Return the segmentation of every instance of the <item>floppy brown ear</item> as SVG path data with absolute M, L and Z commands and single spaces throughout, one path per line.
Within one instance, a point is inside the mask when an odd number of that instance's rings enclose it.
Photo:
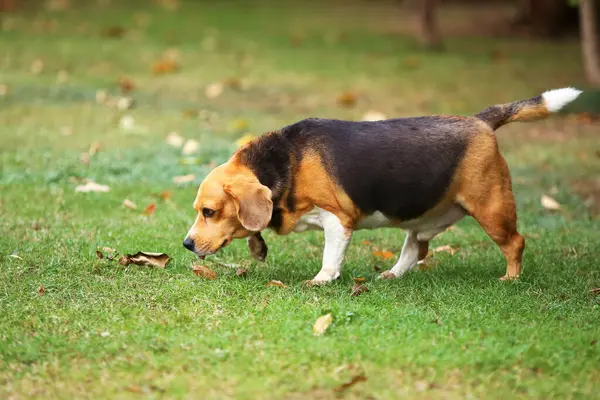
M 231 184 L 224 185 L 224 191 L 230 195 L 234 200 L 238 218 L 244 227 L 250 231 L 263 231 L 268 225 L 272 216 L 273 204 L 271 197 L 271 190 L 258 182 L 246 181 L 242 181 Z

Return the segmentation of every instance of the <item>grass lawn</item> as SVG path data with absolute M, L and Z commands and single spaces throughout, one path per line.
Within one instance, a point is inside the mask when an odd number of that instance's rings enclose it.
M 193 274 L 190 266 L 198 260 L 180 245 L 195 216 L 192 205 L 197 185 L 213 166 L 226 160 L 244 133 L 260 134 L 308 116 L 358 119 L 370 109 L 393 117 L 442 113 L 473 114 L 494 103 L 529 98 L 551 88 L 584 85 L 577 41 L 541 42 L 519 38 L 447 37 L 447 53 L 425 53 L 403 29 L 413 21 L 396 3 L 307 3 L 183 2 L 176 10 L 155 6 L 121 8 L 115 0 L 109 5 L 7 14 L 3 19 L 0 43 L 0 398 L 178 398 L 303 399 L 308 398 L 395 399 L 405 395 L 432 398 L 592 398 L 600 394 L 600 298 L 589 291 L 600 286 L 600 261 L 598 126 L 581 119 L 565 118 L 530 124 L 513 124 L 498 131 L 500 145 L 511 168 L 518 205 L 520 231 L 527 239 L 522 279 L 500 283 L 505 267 L 501 252 L 470 217 L 434 240 L 431 245 L 459 247 L 458 253 L 435 252 L 425 268 L 393 281 L 376 281 L 376 268 L 390 268 L 399 254 L 405 233 L 397 230 L 360 231 L 354 236 L 340 280 L 322 288 L 307 288 L 302 283 L 319 271 L 323 241 L 322 232 L 282 236 L 264 233 L 271 250 L 265 264 L 252 261 L 243 240 L 228 247 L 216 257 L 221 264 L 237 264 L 250 269 L 245 279 L 235 275 L 235 269 L 206 260 L 218 277 L 209 281 Z M 172 258 L 165 270 L 129 265 L 96 258 L 95 250 L 106 245 L 121 252 L 163 251 Z M 164 140 L 170 131 L 200 142 L 199 150 L 188 158 Z M 119 77 L 133 82 L 134 108 L 120 111 L 110 96 L 120 96 Z M 76 193 L 75 188 L 85 178 L 111 187 L 107 193 Z M 312 336 L 313 322 L 328 312 L 335 320 L 322 337 Z M 365 277 L 369 292 L 351 298 L 352 277 Z M 562 203 L 560 211 L 550 212 L 539 204 L 544 193 Z M 223 93 L 206 97 L 206 86 L 225 81 Z M 357 104 L 341 108 L 335 100 L 344 91 Z M 160 76 L 152 71 L 172 65 L 158 60 L 174 60 L 179 68 Z M 177 185 L 172 177 L 194 174 L 193 181 Z M 378 249 L 396 254 L 387 261 L 372 255 Z M 357 377 L 367 378 L 344 390 L 341 385 Z M 288 287 L 266 287 L 270 279 L 283 281 Z M 136 211 L 121 205 L 126 198 L 138 204 Z M 141 213 L 151 203 L 156 208 L 152 216 Z M 450 11 L 441 22 L 453 22 Z

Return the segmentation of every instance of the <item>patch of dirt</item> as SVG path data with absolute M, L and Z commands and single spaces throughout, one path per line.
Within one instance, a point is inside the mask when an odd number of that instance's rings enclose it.
M 572 190 L 582 199 L 588 208 L 592 217 L 596 218 L 600 217 L 600 177 L 595 179 L 585 179 L 574 181 L 571 185 Z

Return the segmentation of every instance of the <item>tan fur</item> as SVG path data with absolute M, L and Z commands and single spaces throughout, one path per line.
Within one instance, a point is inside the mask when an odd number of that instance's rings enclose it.
M 531 121 L 548 117 L 551 113 L 548 110 L 545 105 L 539 105 L 535 106 L 529 106 L 522 108 L 511 117 L 509 121 Z
M 510 174 L 506 163 L 499 151 L 494 133 L 487 127 L 482 125 L 479 132 L 472 137 L 468 145 L 464 156 L 457 170 L 454 181 L 456 189 L 456 201 L 474 217 L 487 233 L 500 247 L 507 261 L 507 267 L 504 279 L 510 279 L 518 277 L 520 273 L 522 253 L 524 248 L 524 238 L 517 232 L 516 225 L 517 218 L 515 201 L 512 191 Z

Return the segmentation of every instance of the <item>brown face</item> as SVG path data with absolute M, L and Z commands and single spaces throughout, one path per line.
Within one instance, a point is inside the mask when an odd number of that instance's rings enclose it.
M 196 220 L 189 231 L 183 243 L 186 248 L 201 257 L 212 254 L 226 246 L 235 238 L 243 238 L 266 228 L 271 218 L 273 204 L 271 200 L 271 190 L 261 184 L 253 173 L 245 167 L 235 164 L 231 161 L 218 167 L 209 174 L 199 187 L 194 204 L 194 208 L 198 214 Z

